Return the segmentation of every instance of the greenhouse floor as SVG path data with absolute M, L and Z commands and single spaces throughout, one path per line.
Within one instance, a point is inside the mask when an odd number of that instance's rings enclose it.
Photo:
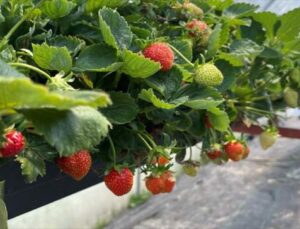
M 255 229 L 300 229 L 300 140 L 280 138 L 272 148 L 266 151 L 261 151 L 257 137 L 250 144 L 252 153 L 247 160 L 240 162 L 230 162 L 222 166 L 211 165 L 203 167 L 196 178 L 191 178 L 184 175 L 178 179 L 175 191 L 171 194 L 152 197 L 148 202 L 136 208 L 127 211 L 106 227 L 110 229 L 177 229 Z

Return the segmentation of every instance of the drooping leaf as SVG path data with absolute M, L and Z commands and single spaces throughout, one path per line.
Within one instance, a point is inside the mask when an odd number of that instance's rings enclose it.
M 274 27 L 277 21 L 278 21 L 278 17 L 275 13 L 269 12 L 258 12 L 260 13 L 256 13 L 252 16 L 254 20 L 262 24 L 262 25 L 266 31 L 266 34 L 269 39 L 272 39 L 274 35 L 275 29 Z
M 76 61 L 75 66 L 73 70 L 80 71 L 102 72 L 110 72 L 115 71 L 123 64 L 119 62 L 118 62 L 116 49 L 113 48 L 105 44 L 95 44 L 85 48 L 79 55 Z
M 299 34 L 300 32 L 300 23 L 297 23 L 300 17 L 300 8 L 297 8 L 285 14 L 280 17 L 281 26 L 279 28 L 276 34 L 277 38 L 285 42 L 294 40 Z
M 128 50 L 125 50 L 124 55 L 124 63 L 121 69 L 121 71 L 130 76 L 134 78 L 146 78 L 154 74 L 158 71 L 159 71 L 161 67 L 159 63 L 153 61 L 138 54 L 132 52 Z
M 48 0 L 43 2 L 40 8 L 42 12 L 50 18 L 53 19 L 55 19 L 63 17 L 69 14 L 71 11 L 76 5 L 76 4 L 71 1 L 65 0 Z
M 104 107 L 111 103 L 108 95 L 102 92 L 86 91 L 75 91 L 55 92 L 51 92 L 45 87 L 34 83 L 29 79 L 24 77 L 20 78 L 12 78 L 14 77 L 6 78 L 0 77 L 0 109 L 23 109 L 46 108 L 54 108 L 62 110 L 71 108 L 77 106 Z
M 43 154 L 43 152 L 35 152 L 28 150 L 26 150 L 26 151 L 17 157 L 16 160 L 17 161 L 21 164 L 21 168 L 22 174 L 25 178 L 28 183 L 31 183 L 37 180 L 38 175 L 39 176 L 43 177 L 46 173 L 46 166 L 44 160 L 38 155 L 40 154 L 38 153 Z
M 125 124 L 130 122 L 135 118 L 138 113 L 138 107 L 135 101 L 129 94 L 120 92 L 111 92 L 110 94 L 113 104 L 107 108 L 101 110 L 101 111 L 108 119 L 111 123 L 116 124 Z
M 152 103 L 155 107 L 163 109 L 173 109 L 181 105 L 187 101 L 188 99 L 188 97 L 182 97 L 177 99 L 170 102 L 168 102 L 158 98 L 155 94 L 152 88 L 151 88 L 147 90 L 145 89 L 143 89 L 139 95 L 139 98 L 148 102 Z
M 44 135 L 46 141 L 58 151 L 61 156 L 66 156 L 83 149 L 90 149 L 94 146 L 100 143 L 101 140 L 107 135 L 110 124 L 108 120 L 99 112 L 93 108 L 81 106 L 82 107 L 76 107 L 69 110 L 63 111 L 52 109 L 38 109 L 24 110 L 20 111 L 25 115 L 25 117 L 32 121 L 35 128 Z
M 210 121 L 214 129 L 221 131 L 226 131 L 229 127 L 230 121 L 228 116 L 226 112 L 219 109 L 220 108 L 213 107 L 215 108 L 210 108 L 207 113 Z
M 72 59 L 70 54 L 67 48 L 65 47 L 57 47 L 49 46 L 45 43 L 41 45 L 39 45 L 33 44 L 33 58 L 37 65 L 42 68 L 49 70 L 52 70 L 63 71 L 66 73 L 70 71 L 72 67 Z
M 120 16 L 118 12 L 108 8 L 104 8 L 100 10 L 99 11 L 99 22 L 101 31 L 105 42 L 109 45 L 117 49 L 119 48 L 122 49 L 128 48 L 131 44 L 133 36 L 129 26 L 126 21 L 124 17 Z

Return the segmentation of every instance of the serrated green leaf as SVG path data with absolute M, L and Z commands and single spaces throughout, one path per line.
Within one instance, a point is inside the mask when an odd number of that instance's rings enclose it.
M 22 174 L 25 178 L 28 183 L 31 183 L 37 180 L 38 175 L 39 176 L 43 177 L 46 173 L 46 166 L 44 161 L 39 155 L 37 152 L 33 152 L 29 150 L 26 150 L 25 152 L 18 156 L 17 155 L 16 161 L 17 161 L 21 164 L 21 168 Z M 44 153 L 42 152 L 38 152 L 42 154 Z
M 57 47 L 49 46 L 45 43 L 41 45 L 39 45 L 33 44 L 33 58 L 37 65 L 42 68 L 49 70 L 52 70 L 63 71 L 66 73 L 70 71 L 72 67 L 72 59 L 70 54 L 67 48 L 65 47 Z
M 228 7 L 233 4 L 234 1 L 232 0 L 206 0 L 205 2 L 209 5 L 216 9 L 217 10 L 222 11 Z
M 121 69 L 122 72 L 134 78 L 146 78 L 154 74 L 158 71 L 159 71 L 161 67 L 159 63 L 153 61 L 141 55 L 132 52 L 128 50 L 125 50 L 124 55 L 124 63 Z
M 193 44 L 191 40 L 185 39 L 183 40 L 179 40 L 171 41 L 171 45 L 173 46 L 184 55 L 187 59 L 191 61 L 193 57 Z M 186 62 L 186 61 L 182 59 L 183 58 L 176 53 L 175 54 L 175 62 L 181 64 L 185 64 Z
M 73 91 L 55 92 L 51 92 L 45 87 L 34 83 L 29 79 L 24 77 L 20 78 L 12 78 L 14 77 L 6 78 L 0 77 L 0 109 L 22 109 L 45 108 L 54 108 L 62 110 L 71 108 L 75 106 L 85 106 L 100 107 L 104 107 L 110 104 L 110 100 L 107 94 L 101 92 L 87 91 Z
M 98 10 L 101 8 L 107 6 L 105 7 L 116 8 L 122 6 L 129 1 L 127 0 L 87 0 L 85 4 L 85 10 L 88 12 L 90 12 Z
M 281 51 L 280 53 L 278 50 L 277 50 L 273 48 L 267 47 L 265 47 L 263 51 L 258 55 L 261 57 L 267 59 L 277 59 L 282 57 Z
M 272 39 L 274 36 L 274 32 L 275 28 L 274 27 L 278 20 L 278 16 L 274 13 L 270 12 L 260 12 L 252 15 L 253 19 L 258 22 L 262 25 L 266 32 L 267 37 L 270 39 Z
M 3 229 L 8 229 L 7 221 L 8 217 L 8 216 L 5 204 L 3 200 L 1 198 L 0 200 L 0 228 Z
M 76 5 L 76 4 L 71 1 L 65 0 L 48 0 L 43 2 L 40 8 L 43 14 L 44 13 L 46 15 L 51 19 L 55 19 L 63 17 L 69 14 Z
M 256 5 L 254 5 L 246 3 L 235 3 L 231 5 L 226 9 L 224 10 L 223 15 L 228 17 L 231 18 L 240 18 L 248 16 L 255 12 L 255 10 L 259 7 Z
M 120 92 L 111 92 L 110 95 L 113 104 L 107 108 L 101 110 L 101 111 L 108 119 L 111 123 L 116 124 L 125 124 L 130 122 L 135 118 L 138 113 L 138 107 L 135 101 L 129 94 Z
M 112 72 L 118 70 L 122 64 L 122 63 L 118 62 L 117 54 L 117 50 L 105 44 L 95 44 L 85 48 L 79 55 L 76 61 L 75 66 L 73 69 L 74 70 L 82 72 L 86 71 L 95 72 Z
M 52 109 L 21 110 L 25 117 L 32 121 L 35 128 L 44 135 L 46 141 L 58 151 L 61 156 L 66 156 L 83 149 L 90 149 L 96 145 L 107 135 L 110 124 L 108 120 L 99 112 L 93 108 L 80 106 L 82 107 L 76 107 L 69 110 L 63 111 Z
M 221 47 L 220 39 L 222 30 L 221 28 L 222 26 L 221 24 L 217 24 L 214 29 L 210 36 L 208 43 L 207 54 L 207 58 L 210 58 L 216 54 L 217 52 Z
M 70 53 L 71 53 L 75 54 L 85 46 L 85 41 L 76 37 L 72 36 L 67 36 L 60 35 L 53 37 L 48 40 L 47 43 L 48 44 L 51 46 L 62 47 L 66 47 Z
M 143 89 L 139 95 L 139 98 L 148 102 L 152 103 L 155 107 L 163 109 L 173 109 L 179 106 L 184 103 L 188 100 L 188 97 L 182 97 L 176 100 L 174 100 L 171 102 L 167 102 L 158 98 L 155 94 L 153 90 L 153 89 L 149 88 L 151 89 L 145 90 L 147 89 Z
M 280 19 L 281 25 L 278 30 L 276 34 L 277 38 L 285 42 L 290 41 L 291 41 L 297 37 L 299 35 L 300 31 L 300 23 L 297 23 L 300 17 L 300 8 L 297 8 L 281 16 Z
M 150 87 L 154 89 L 160 93 L 166 99 L 170 99 L 174 93 L 176 93 L 180 87 L 182 82 L 182 79 L 180 70 L 176 67 L 173 68 L 167 72 L 160 72 L 151 77 L 147 78 L 145 81 L 149 87 Z
M 12 67 L 6 63 L 1 60 L 0 61 L 0 77 L 24 77 L 24 75 L 20 73 Z
M 254 57 L 263 51 L 264 48 L 253 41 L 248 39 L 242 39 L 240 40 L 235 40 L 230 46 L 230 53 L 235 53 L 233 54 L 247 57 Z
M 282 51 L 285 53 L 294 52 L 298 52 L 299 55 L 300 51 L 300 38 L 296 39 L 295 39 L 291 41 L 287 42 L 284 43 L 284 46 Z
M 99 22 L 101 31 L 105 42 L 109 45 L 117 49 L 119 48 L 122 49 L 128 48 L 131 44 L 133 36 L 129 26 L 126 21 L 124 17 L 120 16 L 118 12 L 108 8 L 104 8 L 100 10 L 99 11 Z
M 220 108 L 215 107 L 214 108 L 210 108 L 207 113 L 208 115 L 208 117 L 214 129 L 221 131 L 226 131 L 229 127 L 230 121 L 228 116 L 226 112 L 219 109 Z
M 231 64 L 232 66 L 239 67 L 244 65 L 243 57 L 234 54 L 221 52 L 220 54 L 219 52 L 218 58 L 221 59 L 225 60 Z

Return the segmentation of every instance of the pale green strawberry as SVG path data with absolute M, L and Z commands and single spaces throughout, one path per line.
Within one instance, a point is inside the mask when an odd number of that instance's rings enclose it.
M 298 106 L 298 101 L 299 97 L 298 92 L 293 89 L 289 87 L 288 87 L 284 89 L 284 99 L 287 105 L 290 107 L 294 108 Z
M 274 131 L 270 131 L 266 130 L 260 134 L 259 138 L 261 147 L 265 150 L 271 147 L 276 141 L 278 137 L 278 132 Z
M 198 174 L 199 164 L 200 166 L 199 162 L 194 161 L 190 160 L 189 161 L 185 161 L 182 168 L 184 173 L 189 176 L 195 177 Z
M 207 64 L 200 65 L 196 70 L 194 78 L 195 82 L 201 85 L 206 86 L 216 86 L 220 85 L 223 81 L 224 78 L 222 73 L 215 65 L 207 63 Z

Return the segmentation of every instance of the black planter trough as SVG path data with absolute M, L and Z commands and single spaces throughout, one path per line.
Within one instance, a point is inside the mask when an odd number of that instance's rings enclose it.
M 25 183 L 24 179 L 21 173 L 19 164 L 13 161 L 10 161 L 0 167 L 0 180 L 5 180 L 5 197 L 4 199 L 7 207 L 9 219 L 17 216 L 52 202 L 62 198 L 99 183 L 103 180 L 103 177 L 96 173 L 92 170 L 85 178 L 78 182 L 60 172 L 60 170 L 53 164 L 47 163 L 47 172 L 45 176 L 30 184 Z M 93 165 L 94 168 L 99 168 L 103 167 L 99 162 Z

